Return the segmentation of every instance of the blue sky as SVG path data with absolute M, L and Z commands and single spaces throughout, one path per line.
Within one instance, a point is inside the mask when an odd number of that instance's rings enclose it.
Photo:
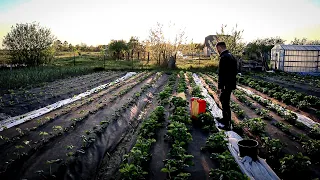
M 0 0 L 0 11 L 8 11 L 15 6 L 16 6 L 24 2 L 28 2 L 28 0 Z
M 312 0 L 312 1 L 315 5 L 320 6 L 320 0 Z
M 230 28 L 238 24 L 239 29 L 244 29 L 243 39 L 247 42 L 257 38 L 261 38 L 279 36 L 289 41 L 296 37 L 300 38 L 305 37 L 311 39 L 320 39 L 320 0 L 218 0 L 108 0 L 0 0 L 0 47 L 3 36 L 10 31 L 10 27 L 18 23 L 23 23 L 37 21 L 43 26 L 50 28 L 56 37 L 62 41 L 66 40 L 74 44 L 83 42 L 89 45 L 106 44 L 112 39 L 123 39 L 127 40 L 132 36 L 138 36 L 142 40 L 148 38 L 149 29 L 158 22 L 168 24 L 170 21 L 176 23 L 177 27 L 184 27 L 189 40 L 193 39 L 196 42 L 203 42 L 205 36 L 216 33 L 220 28 L 222 24 L 227 24 Z

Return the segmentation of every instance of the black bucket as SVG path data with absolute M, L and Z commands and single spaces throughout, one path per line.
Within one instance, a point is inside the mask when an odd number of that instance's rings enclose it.
M 252 158 L 253 160 L 257 160 L 258 152 L 258 142 L 255 140 L 249 139 L 245 139 L 247 140 L 242 140 L 238 141 L 238 145 L 239 149 L 240 157 L 248 156 Z

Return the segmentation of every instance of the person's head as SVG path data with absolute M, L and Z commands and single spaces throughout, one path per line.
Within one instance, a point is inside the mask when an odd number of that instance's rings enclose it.
M 223 41 L 219 42 L 216 44 L 216 48 L 219 54 L 220 54 L 225 50 L 226 50 L 227 47 L 226 46 L 225 42 L 221 42 Z

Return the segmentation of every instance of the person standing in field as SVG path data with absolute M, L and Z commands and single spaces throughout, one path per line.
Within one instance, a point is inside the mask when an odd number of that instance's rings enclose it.
M 231 94 L 234 89 L 236 89 L 236 76 L 238 72 L 237 64 L 237 60 L 235 58 L 227 49 L 225 42 L 218 42 L 216 45 L 216 49 L 220 56 L 219 64 L 218 77 L 218 88 L 217 93 L 220 99 L 221 105 L 222 103 L 222 108 L 223 118 L 218 121 L 224 126 L 218 127 L 225 130 L 230 130 L 231 120 L 230 99 Z

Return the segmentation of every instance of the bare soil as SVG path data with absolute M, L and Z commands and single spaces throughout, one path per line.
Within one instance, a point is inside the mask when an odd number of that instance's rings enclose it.
M 0 101 L 0 121 L 9 117 L 17 116 L 46 106 L 54 103 L 61 100 L 73 97 L 73 96 L 81 93 L 98 86 L 104 84 L 108 83 L 126 74 L 123 72 L 100 72 L 91 74 L 67 79 L 59 80 L 49 83 L 45 86 L 29 89 L 15 90 L 11 93 L 8 92 L 0 95 L 2 98 L 2 104 Z

